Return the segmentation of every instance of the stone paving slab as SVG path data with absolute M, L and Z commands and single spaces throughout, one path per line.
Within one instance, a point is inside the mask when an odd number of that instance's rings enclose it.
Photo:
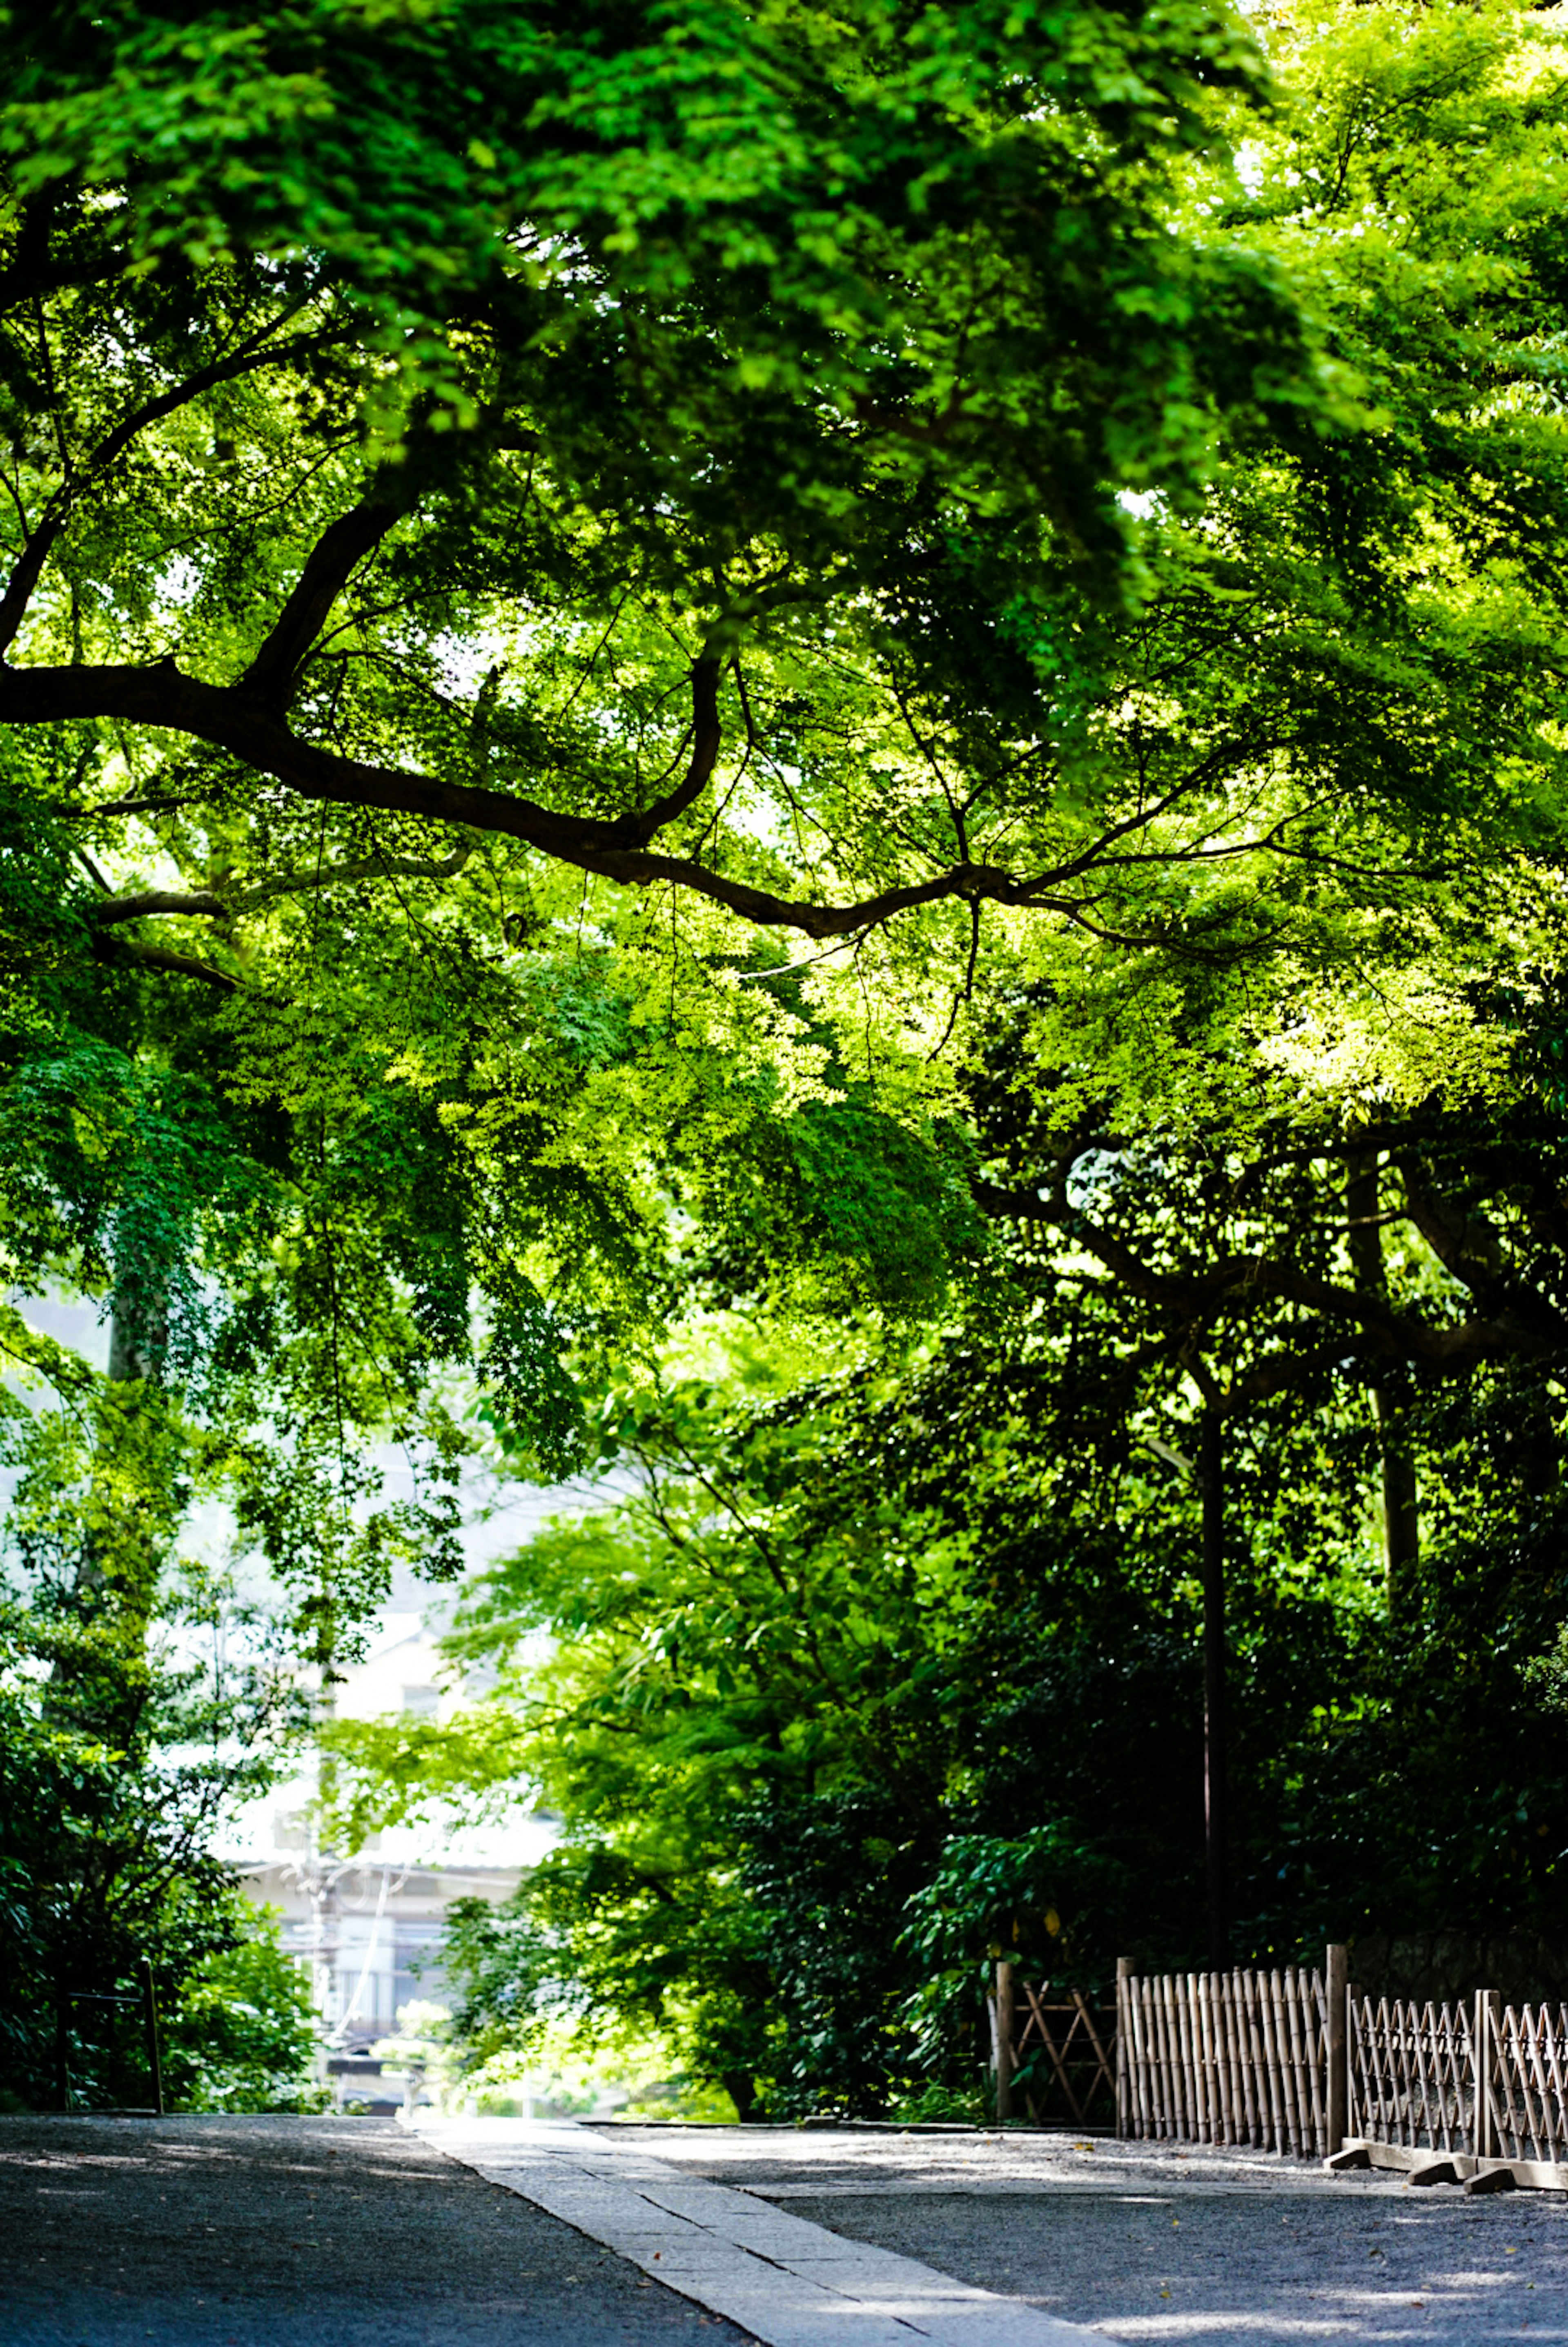
M 750 2332 L 768 2347 L 1094 2347 L 1085 2331 L 1050 2313 L 911 2258 L 779 2210 L 710 2178 L 694 2181 L 635 2138 L 567 2125 L 506 2120 L 423 2119 L 419 2131 L 449 2156 L 574 2224 L 708 2310 Z

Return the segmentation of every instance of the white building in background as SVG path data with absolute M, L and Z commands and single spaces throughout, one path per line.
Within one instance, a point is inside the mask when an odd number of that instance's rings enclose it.
M 419 2083 L 372 2055 L 373 2045 L 395 2033 L 398 2014 L 413 2003 L 453 2004 L 438 1956 L 447 1910 L 454 1900 L 473 1896 L 501 1901 L 517 1885 L 518 1867 L 421 1867 L 365 1860 L 313 1866 L 304 1855 L 253 1870 L 242 1879 L 250 1897 L 283 1911 L 283 1942 L 315 1981 L 326 2026 L 325 2069 L 340 2106 L 348 2099 L 372 2115 L 395 2112 Z
M 514 1890 L 524 1868 L 544 1854 L 555 1837 L 548 1821 L 518 1811 L 498 1825 L 475 1830 L 453 1818 L 372 1835 L 363 1849 L 345 1856 L 321 1853 L 311 1830 L 309 1807 L 314 1785 L 303 1777 L 244 1813 L 230 1856 L 243 1888 L 253 1901 L 281 1911 L 283 1944 L 311 1974 L 338 2083 L 374 2110 L 397 2107 L 402 2082 L 378 2078 L 366 2056 L 372 2043 L 393 2033 L 399 2011 L 412 2003 L 453 2004 L 438 1956 L 448 1911 L 453 1901 L 472 1895 L 500 1902 Z M 460 1699 L 440 1681 L 436 1637 L 420 1614 L 385 1614 L 364 1663 L 346 1668 L 334 1707 L 340 1717 L 373 1717 L 399 1712 L 420 1718 L 439 1718 Z

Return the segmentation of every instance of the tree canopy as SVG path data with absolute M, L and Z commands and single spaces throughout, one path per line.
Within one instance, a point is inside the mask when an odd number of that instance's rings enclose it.
M 1509 1491 L 1556 1459 L 1564 1311 L 1561 1201 L 1565 91 L 1554 25 L 1493 6 L 1283 10 L 1260 29 L 1208 5 L 599 7 L 310 0 L 280 8 L 15 9 L 0 27 L 0 1256 L 12 1296 L 63 1286 L 113 1319 L 104 1378 L 4 1307 L 0 1344 L 54 1406 L 6 1401 L 19 1485 L 6 1566 L 21 1664 L 3 1689 L 39 1819 L 82 1754 L 84 1833 L 136 1846 L 198 1686 L 152 1668 L 181 1587 L 178 1524 L 202 1491 L 270 1569 L 293 1653 L 329 1683 L 405 1556 L 433 1580 L 458 1572 L 458 1468 L 477 1447 L 536 1475 L 636 1450 L 651 1511 L 518 1563 L 518 1605 L 560 1641 L 557 1776 L 579 1837 L 519 1911 L 539 1979 L 575 1943 L 588 1983 L 644 1935 L 647 1999 L 685 2001 L 693 2059 L 787 2095 L 887 2095 L 918 2024 L 892 2003 L 879 2084 L 738 2041 L 711 1951 L 796 1983 L 799 2044 L 839 2045 L 829 1975 L 789 1972 L 895 1810 L 919 1818 L 878 1911 L 939 1969 L 1066 1865 L 1084 1965 L 1140 1881 L 1148 1944 L 1190 1946 L 1189 1892 L 1085 1786 L 1019 1833 L 984 1748 L 1008 1711 L 1002 1588 L 1038 1669 L 1084 1720 L 1109 1682 L 1191 1706 L 1190 1445 L 1200 1409 L 1228 1423 L 1255 1552 L 1239 1685 L 1290 1690 L 1284 1758 L 1239 1747 L 1247 1930 L 1305 1932 L 1332 1896 L 1382 1911 L 1323 1823 L 1343 1754 L 1353 1811 L 1441 1674 L 1482 1668 L 1485 1603 L 1512 1608 L 1505 1680 L 1546 1646 L 1560 1591 Z M 383 1801 L 514 1765 L 522 1686 L 474 1727 L 358 1751 Z M 713 1399 L 697 1440 L 674 1364 L 743 1327 L 758 1355 L 812 1368 L 812 1399 Z M 961 1409 L 938 1497 L 915 1458 L 927 1396 L 972 1362 L 1006 1430 L 999 1457 Z M 1497 1532 L 1524 1558 L 1502 1594 L 1448 1517 L 1457 1460 L 1484 1458 Z M 1511 1744 L 1502 1692 L 1478 1744 L 1506 1777 L 1553 1782 L 1539 1709 Z M 1384 1526 L 1377 1571 L 1339 1494 L 1377 1476 Z M 1298 1833 L 1320 1889 L 1268 1894 L 1266 1861 Z M 881 1496 L 856 1479 L 865 1427 L 899 1454 Z M 1385 1644 L 1391 1602 L 1425 1660 L 1402 1677 Z M 677 1874 L 688 1903 L 666 1948 L 647 1924 Z M 412 1498 L 387 1502 L 375 1444 L 412 1462 Z M 1286 1655 L 1349 1689 L 1316 1713 Z M 1269 1499 L 1263 1446 L 1277 1436 L 1299 1493 Z M 1555 1911 L 1531 1863 L 1509 1876 L 1532 1915 Z M 1189 1852 L 1191 1819 L 1174 1791 L 1163 1846 Z M 463 1632 L 504 1661 L 504 1612 Z M 1442 1597 L 1428 1547 L 1483 1600 Z M 43 1970 L 85 1963 L 63 1924 Z

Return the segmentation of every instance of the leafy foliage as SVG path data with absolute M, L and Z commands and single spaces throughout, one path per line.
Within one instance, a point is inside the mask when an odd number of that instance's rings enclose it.
M 263 1786 L 299 1714 L 298 1700 L 231 1594 L 174 1547 L 196 1460 L 179 1419 L 142 1388 L 121 1389 L 83 1425 L 54 1412 L 12 1421 L 8 1450 L 16 1476 L 0 1593 L 5 1662 L 0 1676 L 0 1751 L 6 1788 L 0 1838 L 0 2084 L 25 2104 L 47 2108 L 55 2092 L 56 2013 L 60 1995 L 139 1994 L 138 1963 L 151 1961 L 159 2001 L 178 2014 L 188 1993 L 214 1995 L 228 1966 L 267 1994 L 246 2053 L 239 2022 L 227 2055 L 213 2044 L 178 2070 L 196 2092 L 260 2091 L 260 2068 L 295 2068 L 300 2010 L 278 2035 L 281 1983 L 247 1937 L 249 1909 L 211 1845 L 233 1803 Z M 111 2007 L 71 2005 L 67 2060 L 76 2106 L 144 2105 L 148 2093 L 139 2029 Z
M 330 1684 L 402 1561 L 453 1577 L 461 1461 L 489 1436 L 518 1473 L 621 1463 L 635 1496 L 535 1545 L 465 1606 L 453 1659 L 500 1672 L 500 1696 L 453 1732 L 383 1725 L 335 1737 L 341 1817 L 523 1778 L 568 1824 L 513 1911 L 459 1919 L 468 2045 L 521 2044 L 564 2005 L 588 2027 L 660 2028 L 746 2106 L 884 2108 L 925 2084 L 972 2093 L 974 1972 L 993 1942 L 1091 1978 L 1122 1944 L 1178 1960 L 1198 1943 L 1195 1409 L 1227 1429 L 1239 1932 L 1257 1950 L 1417 1917 L 1556 1923 L 1557 1733 L 1522 1675 L 1559 1626 L 1562 1018 L 1564 87 L 1556 27 L 1499 7 L 1315 10 L 1269 20 L 1270 69 L 1237 22 L 1206 6 L 602 7 L 24 10 L 0 25 L 0 1272 L 107 1301 L 117 1347 L 107 1388 L 5 1307 L 0 1341 L 61 1403 L 18 1436 L 16 1665 L 5 1680 L 17 2076 L 36 2082 L 47 1983 L 156 1943 L 170 1985 L 229 1957 L 204 1835 L 228 1788 L 226 1693 L 156 1639 L 196 1598 L 172 1555 L 189 1493 L 219 1488 L 280 1594 L 292 1655 Z M 701 1315 L 847 1369 L 793 1394 L 668 1369 Z M 1363 1494 L 1420 1470 L 1423 1542 L 1374 1570 Z M 412 1460 L 413 1499 L 386 1502 L 374 1444 Z
M 280 1946 L 276 1912 L 250 1910 L 233 1945 L 209 1955 L 181 1982 L 176 2007 L 161 2018 L 166 2101 L 175 2109 L 225 2111 L 310 2111 L 327 2107 L 327 2090 L 314 2076 L 321 2027 L 306 1975 Z

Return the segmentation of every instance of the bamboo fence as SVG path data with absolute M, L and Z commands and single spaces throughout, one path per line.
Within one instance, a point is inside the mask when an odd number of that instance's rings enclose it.
M 1115 2054 L 1117 2024 L 1116 2008 L 1096 2010 L 1082 1992 L 1074 1987 L 1053 1995 L 1050 1983 L 1035 1983 L 1018 1978 L 1010 1964 L 997 1966 L 997 1993 L 990 2007 L 994 2045 L 1001 2014 L 1008 2017 L 1008 2037 L 993 2066 L 997 2070 L 999 2108 L 1003 2117 L 1012 2116 L 1021 2103 L 1032 2122 L 1041 2125 L 1062 2119 L 1080 2128 L 1114 2120 L 1116 2108 Z
M 1374 2002 L 1351 1990 L 1348 1999 L 1349 2132 L 1351 2137 L 1391 2146 L 1468 2153 L 1476 2152 L 1476 2039 L 1471 2008 L 1466 2004 L 1420 2004 L 1384 1998 Z
M 1011 1963 L 998 1963 L 992 2007 L 997 2116 L 1005 2121 L 1019 2103 L 1040 2124 L 1058 2116 L 1082 2128 L 1114 2110 L 1117 2136 L 1155 2142 L 1204 2144 L 1402 2169 L 1414 2183 L 1455 2182 L 1481 2192 L 1518 2184 L 1568 2189 L 1568 2005 L 1504 2006 L 1495 1991 L 1446 2003 L 1369 1998 L 1347 1982 L 1347 1948 L 1331 1945 L 1323 1972 L 1296 1966 L 1141 1976 L 1119 1963 L 1114 2015 L 1096 2013 L 1082 1992 L 1019 1980 Z
M 1568 2007 L 1502 2007 L 1495 1998 L 1477 1999 L 1486 2055 L 1488 2090 L 1483 2116 L 1485 2154 L 1514 2161 L 1562 2164 L 1568 2161 Z
M 1118 1980 L 1119 2133 L 1140 2139 L 1245 2147 L 1308 2157 L 1329 2152 L 1328 2063 L 1329 2003 L 1321 1973 L 1290 1966 L 1270 1972 L 1250 1969 L 1178 1975 L 1123 1976 Z

